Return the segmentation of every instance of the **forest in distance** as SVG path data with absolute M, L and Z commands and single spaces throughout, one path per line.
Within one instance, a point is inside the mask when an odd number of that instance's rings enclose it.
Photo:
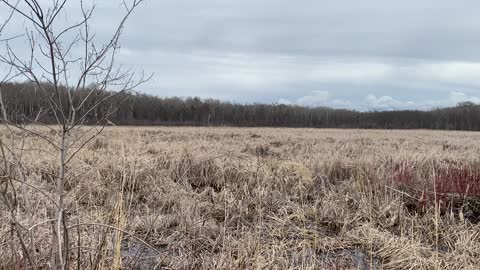
M 99 118 L 116 125 L 137 126 L 223 126 L 246 127 L 281 127 L 334 128 L 387 129 L 420 129 L 480 131 L 480 105 L 470 102 L 463 102 L 454 107 L 433 109 L 428 111 L 414 110 L 388 111 L 371 111 L 365 112 L 343 109 L 334 109 L 326 107 L 304 107 L 296 105 L 272 104 L 238 104 L 211 99 L 169 97 L 165 98 L 144 94 L 128 92 L 122 92 L 112 97 L 112 92 L 85 90 L 75 91 L 75 98 L 79 99 L 88 95 L 92 95 L 90 102 L 94 103 L 107 97 L 111 97 L 108 101 L 88 113 L 89 117 L 86 122 L 96 123 Z M 47 124 L 54 122 L 53 116 L 48 113 L 48 104 L 44 95 L 35 84 L 25 82 L 23 83 L 5 83 L 1 88 L 4 104 L 10 113 L 10 117 L 18 122 L 26 122 L 35 119 Z M 66 101 L 69 90 L 65 88 L 61 92 Z M 51 91 L 51 86 L 44 84 L 42 91 Z M 38 115 L 39 110 L 44 113 Z

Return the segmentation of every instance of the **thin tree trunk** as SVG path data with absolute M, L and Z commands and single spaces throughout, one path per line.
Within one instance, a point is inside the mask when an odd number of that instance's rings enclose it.
M 56 220 L 57 222 L 55 238 L 56 238 L 57 246 L 56 254 L 58 261 L 57 269 L 64 269 L 65 266 L 63 253 L 65 248 L 63 246 L 69 243 L 63 243 L 62 239 L 66 232 L 62 233 L 64 226 L 63 227 L 65 217 L 64 204 L 64 195 L 65 173 L 65 165 L 67 150 L 67 133 L 65 128 L 62 128 L 61 138 L 60 159 L 59 178 L 58 176 L 57 183 L 56 200 L 59 207 L 58 211 L 56 213 Z M 69 255 L 65 254 L 65 258 Z

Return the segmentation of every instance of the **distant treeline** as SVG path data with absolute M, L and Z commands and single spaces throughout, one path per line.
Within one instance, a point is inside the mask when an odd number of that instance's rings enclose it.
M 108 119 L 117 125 L 179 125 L 212 126 L 265 127 L 302 127 L 325 128 L 355 128 L 378 129 L 431 129 L 454 130 L 480 130 L 480 106 L 469 102 L 462 103 L 455 107 L 438 109 L 427 111 L 397 111 L 363 112 L 341 109 L 333 109 L 325 107 L 312 108 L 288 105 L 268 104 L 252 104 L 248 105 L 236 104 L 211 99 L 203 100 L 196 98 L 162 98 L 148 95 L 128 93 L 117 96 L 101 107 L 97 108 L 90 113 L 92 120 L 98 114 L 113 108 L 118 108 Z M 2 93 L 5 105 L 12 119 L 34 119 L 40 110 L 49 110 L 43 94 L 33 84 L 25 83 L 9 83 L 2 86 Z M 98 92 L 88 100 L 92 104 L 109 94 L 104 92 Z M 53 118 L 46 113 L 39 120 L 45 123 L 53 122 Z M 82 90 L 75 95 L 77 101 L 86 95 L 87 90 Z M 63 89 L 65 97 L 68 90 Z

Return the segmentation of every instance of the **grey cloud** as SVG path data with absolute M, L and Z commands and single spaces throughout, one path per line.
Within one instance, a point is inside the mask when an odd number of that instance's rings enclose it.
M 141 89 L 145 92 L 163 96 L 192 96 L 209 97 L 238 102 L 285 102 L 359 109 L 420 108 L 453 105 L 451 93 L 464 93 L 456 96 L 458 100 L 476 100 L 480 95 L 480 20 L 478 13 L 480 1 L 468 0 L 462 2 L 425 0 L 388 1 L 376 0 L 354 1 L 329 1 L 307 0 L 296 2 L 281 0 L 231 0 L 167 0 L 163 1 L 147 0 L 132 17 L 125 29 L 119 61 L 124 64 L 155 73 L 155 78 Z M 97 1 L 96 30 L 99 38 L 105 38 L 112 27 L 119 10 L 119 0 Z M 6 13 L 0 5 L 0 17 Z M 12 29 L 21 30 L 24 26 Z
M 276 103 L 290 105 L 301 105 L 309 107 L 328 106 L 335 108 L 345 108 L 363 111 L 380 110 L 384 111 L 393 110 L 427 110 L 449 106 L 454 106 L 461 102 L 469 101 L 477 103 L 480 103 L 480 98 L 476 96 L 471 96 L 459 91 L 452 91 L 445 95 L 432 99 L 416 100 L 418 101 L 398 99 L 388 95 L 380 96 L 373 94 L 368 94 L 362 99 L 353 101 L 335 98 L 332 97 L 331 93 L 324 91 L 313 91 L 312 93 L 295 101 L 291 101 L 286 99 L 281 99 Z
M 139 28 L 154 30 L 148 34 L 140 30 L 131 35 L 136 37 L 127 45 L 154 48 L 165 46 L 181 49 L 189 49 L 201 47 L 217 50 L 252 52 L 265 52 L 285 54 L 321 55 L 371 56 L 440 59 L 461 59 L 465 60 L 480 59 L 478 47 L 480 40 L 480 24 L 475 10 L 480 4 L 472 1 L 464 2 L 462 6 L 454 2 L 424 1 L 405 1 L 395 4 L 383 1 L 338 1 L 334 3 L 325 1 L 303 1 L 299 4 L 288 1 L 230 1 L 226 2 L 212 1 L 195 1 L 191 0 L 172 5 L 171 1 L 150 1 L 141 12 L 141 19 L 133 23 Z M 138 43 L 133 40 L 144 40 L 148 38 L 148 42 Z

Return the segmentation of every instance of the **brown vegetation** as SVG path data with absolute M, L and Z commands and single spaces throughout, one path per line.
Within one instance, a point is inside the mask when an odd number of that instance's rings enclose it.
M 291 129 L 189 128 L 133 128 L 109 127 L 72 161 L 65 189 L 67 193 L 65 207 L 70 220 L 71 268 L 80 262 L 80 269 L 109 269 L 122 266 L 126 269 L 289 269 L 476 269 L 480 263 L 480 232 L 478 203 L 480 171 L 478 160 L 480 153 L 480 133 L 425 131 L 380 131 Z M 34 228 L 24 228 L 19 233 L 27 235 L 34 229 L 35 260 L 47 268 L 51 248 L 48 237 L 51 203 L 42 191 L 53 192 L 58 157 L 45 154 L 49 147 L 35 136 L 24 141 L 30 150 L 22 155 L 28 181 L 25 193 L 31 205 Z M 4 206 L 0 203 L 0 268 L 11 269 L 22 268 L 26 260 L 10 226 L 10 221 Z M 19 203 L 17 214 L 18 219 L 29 219 Z M 2 140 L 10 140 L 8 132 L 2 132 Z

